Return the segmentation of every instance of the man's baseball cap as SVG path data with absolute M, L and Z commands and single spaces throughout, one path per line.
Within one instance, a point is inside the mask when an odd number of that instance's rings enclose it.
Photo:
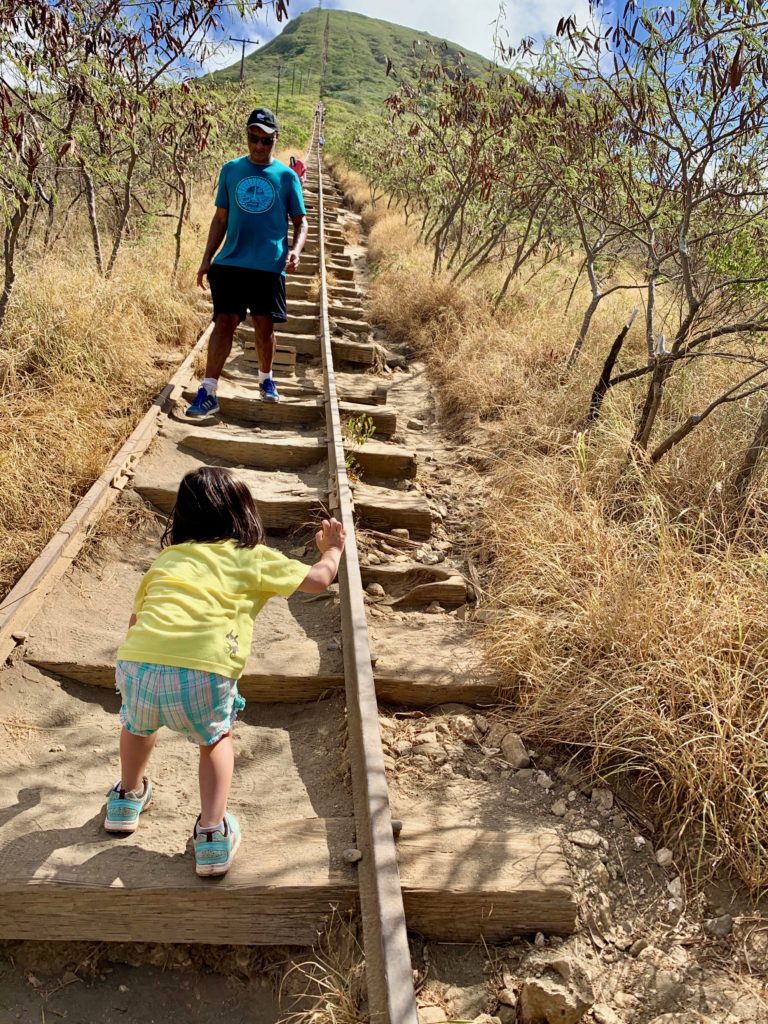
M 257 108 L 252 111 L 247 122 L 247 127 L 257 126 L 269 135 L 273 134 L 279 130 L 278 120 L 273 112 L 267 108 Z

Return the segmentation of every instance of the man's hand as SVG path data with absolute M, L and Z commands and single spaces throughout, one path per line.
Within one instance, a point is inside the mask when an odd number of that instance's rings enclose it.
M 197 286 L 200 288 L 204 288 L 204 278 L 209 272 L 212 260 L 204 258 L 197 272 Z
M 298 251 L 291 249 L 288 254 L 286 266 L 286 273 L 295 273 L 299 265 L 300 255 Z

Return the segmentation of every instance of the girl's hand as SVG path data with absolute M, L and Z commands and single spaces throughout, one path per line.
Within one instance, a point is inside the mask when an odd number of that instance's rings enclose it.
M 346 537 L 346 531 L 340 522 L 334 518 L 322 521 L 321 529 L 317 531 L 315 539 L 319 551 L 323 554 L 328 550 L 332 548 L 343 550 Z

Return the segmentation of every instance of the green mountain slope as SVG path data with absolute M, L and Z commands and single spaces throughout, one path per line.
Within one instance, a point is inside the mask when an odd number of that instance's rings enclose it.
M 382 102 L 396 87 L 386 74 L 387 58 L 391 59 L 398 69 L 413 67 L 427 50 L 425 44 L 445 47 L 446 59 L 452 61 L 460 51 L 471 71 L 479 75 L 488 67 L 488 59 L 430 35 L 384 21 L 349 12 L 336 10 L 311 10 L 290 21 L 279 35 L 244 60 L 244 81 L 249 91 L 263 95 L 265 103 L 274 103 L 279 71 L 281 106 L 291 95 L 317 98 L 318 94 L 325 36 L 327 30 L 328 58 L 325 75 L 324 92 L 326 100 L 336 100 L 359 111 L 379 109 Z M 240 61 L 212 76 L 217 81 L 237 82 L 240 75 Z

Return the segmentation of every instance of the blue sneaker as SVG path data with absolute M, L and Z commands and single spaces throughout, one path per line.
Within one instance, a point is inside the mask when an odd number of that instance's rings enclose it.
M 197 876 L 221 876 L 229 870 L 240 843 L 241 833 L 239 822 L 233 814 L 225 812 L 223 830 L 218 830 L 212 833 L 198 833 L 197 826 L 200 820 L 199 815 L 193 833 Z
M 107 807 L 104 827 L 106 831 L 118 833 L 134 833 L 138 827 L 140 814 L 144 811 L 151 801 L 152 795 L 152 785 L 148 778 L 144 777 L 144 786 L 143 793 L 127 792 L 122 788 L 119 780 L 107 795 Z
M 186 409 L 185 414 L 188 417 L 201 419 L 220 412 L 220 408 L 215 394 L 209 395 L 205 388 L 201 386 L 192 404 Z
M 267 378 L 259 384 L 260 393 L 263 400 L 273 402 L 280 402 L 280 397 L 273 379 L 271 378 Z

